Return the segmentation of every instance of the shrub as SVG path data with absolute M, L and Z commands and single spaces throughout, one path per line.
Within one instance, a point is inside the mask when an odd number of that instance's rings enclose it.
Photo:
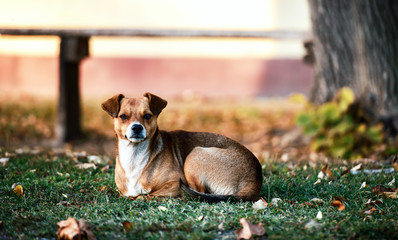
M 354 107 L 355 97 L 351 89 L 344 87 L 338 92 L 333 100 L 318 106 L 312 105 L 307 99 L 302 98 L 305 104 L 305 108 L 296 115 L 296 124 L 301 127 L 304 133 L 311 137 L 311 150 L 318 152 L 322 152 L 329 156 L 350 159 L 357 159 L 366 156 L 375 152 L 376 148 L 384 141 L 383 129 L 381 124 L 371 124 L 364 121 L 365 117 L 363 112 L 358 108 Z

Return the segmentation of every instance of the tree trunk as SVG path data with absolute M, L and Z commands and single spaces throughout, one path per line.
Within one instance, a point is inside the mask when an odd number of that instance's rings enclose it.
M 372 122 L 383 122 L 389 135 L 396 136 L 398 128 L 398 0 L 354 0 L 350 1 L 342 0 L 309 0 L 313 29 L 313 48 L 315 59 L 314 67 L 315 77 L 311 95 L 311 101 L 318 104 L 331 100 L 335 95 L 336 91 L 345 86 L 349 87 L 354 91 L 358 106 L 365 111 Z

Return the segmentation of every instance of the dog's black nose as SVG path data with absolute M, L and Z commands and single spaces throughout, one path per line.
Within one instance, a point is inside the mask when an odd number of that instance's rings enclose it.
M 132 126 L 132 130 L 134 134 L 138 134 L 141 133 L 142 129 L 143 131 L 143 126 L 139 124 L 135 124 Z

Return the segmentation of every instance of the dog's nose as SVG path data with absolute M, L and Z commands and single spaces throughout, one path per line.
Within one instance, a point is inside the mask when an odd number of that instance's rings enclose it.
M 135 124 L 132 126 L 132 130 L 134 134 L 138 134 L 142 132 L 143 128 L 143 126 L 139 124 Z

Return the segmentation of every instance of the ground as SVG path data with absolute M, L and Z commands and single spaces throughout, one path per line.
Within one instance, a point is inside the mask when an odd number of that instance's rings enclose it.
M 87 221 L 97 239 L 236 239 L 235 230 L 242 228 L 239 221 L 242 217 L 255 224 L 261 223 L 265 230 L 265 235 L 256 238 L 265 239 L 341 239 L 397 239 L 397 226 L 398 206 L 395 180 L 397 174 L 389 163 L 363 159 L 356 162 L 349 162 L 342 159 L 330 159 L 312 153 L 305 144 L 306 140 L 294 134 L 294 113 L 301 106 L 278 101 L 215 104 L 209 101 L 192 99 L 189 104 L 183 103 L 169 104 L 158 121 L 161 129 L 174 129 L 181 128 L 194 131 L 200 130 L 222 133 L 243 143 L 254 152 L 261 162 L 264 176 L 261 197 L 269 204 L 261 209 L 254 208 L 252 202 L 224 203 L 209 204 L 185 199 L 130 200 L 120 195 L 114 183 L 114 143 L 111 120 L 95 105 L 84 106 L 84 127 L 88 139 L 77 144 L 54 148 L 46 144 L 53 136 L 54 107 L 49 103 L 29 101 L 29 105 L 2 104 L 0 109 L 1 139 L 0 158 L 9 160 L 0 166 L 0 239 L 55 239 L 58 227 L 57 222 L 73 217 Z M 368 174 L 364 171 L 348 171 L 361 163 L 364 170 L 377 168 L 387 170 L 392 169 L 392 173 L 378 173 Z M 11 188 L 19 184 L 23 190 L 23 195 Z M 40 143 L 38 148 L 31 142 Z M 17 106 L 20 111 L 14 111 Z

